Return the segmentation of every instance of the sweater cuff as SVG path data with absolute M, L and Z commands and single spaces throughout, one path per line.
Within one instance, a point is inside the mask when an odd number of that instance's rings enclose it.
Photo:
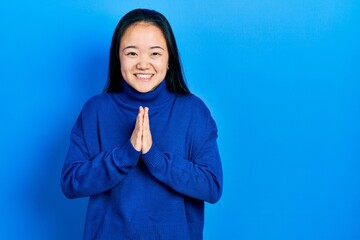
M 141 152 L 136 150 L 131 143 L 130 140 L 122 147 L 118 147 L 116 153 L 116 159 L 117 159 L 123 163 L 119 165 L 129 166 L 133 166 L 137 165 L 138 160 L 141 153 Z
M 156 169 L 160 169 L 162 164 L 164 163 L 164 155 L 153 143 L 150 149 L 146 154 L 142 154 L 142 159 L 145 164 L 148 168 L 156 170 Z

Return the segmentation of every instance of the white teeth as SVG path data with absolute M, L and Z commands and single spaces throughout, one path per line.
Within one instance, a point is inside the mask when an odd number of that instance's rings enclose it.
M 152 74 L 136 74 L 136 77 L 139 78 L 144 79 L 148 79 L 152 77 Z

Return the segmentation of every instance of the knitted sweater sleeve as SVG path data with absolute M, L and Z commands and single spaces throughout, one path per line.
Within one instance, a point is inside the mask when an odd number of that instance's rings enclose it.
M 70 198 L 86 197 L 98 194 L 113 188 L 115 186 L 126 176 L 133 166 L 136 166 L 140 155 L 131 145 L 130 140 L 123 145 L 112 149 L 101 150 L 99 145 L 95 143 L 96 136 L 85 137 L 83 124 L 84 120 L 89 121 L 89 117 L 84 117 L 82 112 L 76 122 L 71 133 L 70 146 L 63 167 L 61 175 L 61 185 L 64 195 Z M 98 153 L 93 154 L 95 148 Z
M 205 120 L 201 121 L 195 125 L 202 126 L 192 131 L 193 135 L 191 142 L 193 151 L 191 159 L 185 159 L 174 154 L 165 153 L 157 147 L 155 141 L 148 153 L 142 155 L 142 159 L 152 175 L 156 178 L 176 191 L 187 196 L 212 203 L 216 203 L 221 198 L 223 181 L 222 168 L 217 143 L 217 126 L 209 113 Z

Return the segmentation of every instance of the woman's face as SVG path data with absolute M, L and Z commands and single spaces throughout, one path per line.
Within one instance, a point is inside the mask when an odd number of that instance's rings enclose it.
M 120 41 L 119 54 L 120 57 L 121 73 L 125 81 L 132 87 L 139 92 L 144 93 L 151 91 L 157 87 L 165 78 L 168 66 L 169 55 L 165 38 L 161 30 L 156 26 L 150 23 L 140 22 L 132 25 L 126 29 Z

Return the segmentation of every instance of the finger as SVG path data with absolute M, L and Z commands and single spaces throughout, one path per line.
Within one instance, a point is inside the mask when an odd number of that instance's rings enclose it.
M 152 138 L 150 130 L 149 115 L 148 116 L 149 108 L 145 107 L 144 112 L 144 125 L 143 123 L 144 128 L 143 133 L 142 148 L 142 152 L 143 154 L 147 153 L 150 149 L 152 145 Z
M 133 132 L 130 139 L 133 146 L 137 151 L 139 151 L 141 150 L 142 142 L 142 137 L 143 119 L 143 109 L 142 111 L 139 107 L 139 112 L 137 116 L 136 121 Z
M 148 118 L 149 109 L 150 108 L 146 107 L 144 109 L 144 113 Z
M 144 109 L 144 121 L 143 125 L 144 127 L 144 131 L 148 131 L 150 129 L 149 122 L 149 114 L 148 116 L 149 109 L 150 108 L 146 107 Z
M 140 116 L 139 112 L 141 111 L 139 111 L 137 115 L 135 124 L 135 128 L 137 128 L 139 124 L 140 119 L 139 115 Z
M 144 108 L 141 106 L 139 106 L 139 114 L 142 114 L 143 116 L 144 112 Z
M 138 128 L 140 132 L 143 131 L 143 127 L 144 115 L 144 109 L 141 105 L 139 108 L 138 119 Z

